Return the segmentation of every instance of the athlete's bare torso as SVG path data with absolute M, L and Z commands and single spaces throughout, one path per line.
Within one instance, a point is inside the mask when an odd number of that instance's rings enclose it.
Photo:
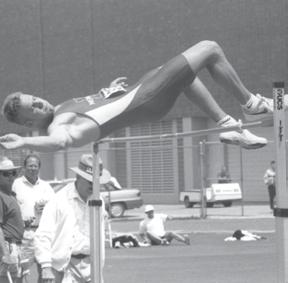
M 79 116 L 78 114 L 69 112 L 67 113 L 63 113 L 55 117 L 51 124 L 49 126 L 47 130 L 47 135 L 56 137 L 68 139 L 69 146 L 73 147 L 77 147 L 82 146 L 91 142 L 94 142 L 100 139 L 100 130 L 96 122 L 84 116 Z

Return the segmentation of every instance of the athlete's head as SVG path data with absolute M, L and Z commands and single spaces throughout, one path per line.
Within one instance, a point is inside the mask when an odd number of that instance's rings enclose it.
M 8 121 L 33 128 L 42 128 L 47 122 L 51 122 L 52 118 L 53 118 L 54 108 L 49 102 L 41 98 L 19 92 L 11 94 L 7 96 L 3 103 L 2 109 L 1 111 L 3 116 L 5 116 Z

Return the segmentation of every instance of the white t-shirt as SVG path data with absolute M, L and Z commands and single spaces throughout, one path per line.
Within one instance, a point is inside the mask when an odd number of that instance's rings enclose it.
M 48 182 L 45 181 L 38 178 L 37 182 L 33 185 L 23 176 L 16 179 L 15 180 L 12 186 L 12 190 L 16 193 L 16 197 L 19 205 L 21 209 L 22 217 L 24 221 L 31 219 L 32 217 L 36 217 L 35 222 L 31 224 L 38 226 L 39 219 L 37 219 L 39 216 L 35 214 L 35 206 L 36 202 L 43 201 L 48 202 L 54 195 L 54 191 Z
M 139 227 L 139 233 L 142 234 L 143 234 L 148 232 L 158 236 L 158 237 L 162 237 L 164 236 L 166 232 L 165 230 L 164 223 L 166 222 L 168 215 L 164 214 L 154 214 L 154 217 L 151 219 L 147 217 L 147 218 L 140 222 Z

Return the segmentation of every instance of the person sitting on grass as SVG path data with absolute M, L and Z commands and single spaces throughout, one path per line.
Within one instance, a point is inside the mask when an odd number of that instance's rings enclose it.
M 165 214 L 155 214 L 153 205 L 146 205 L 145 210 L 146 218 L 140 222 L 139 227 L 139 236 L 142 242 L 152 245 L 169 245 L 172 241 L 174 239 L 185 244 L 190 245 L 190 240 L 188 236 L 183 236 L 177 233 L 169 231 L 165 231 L 164 223 L 168 220 L 172 220 L 172 217 Z

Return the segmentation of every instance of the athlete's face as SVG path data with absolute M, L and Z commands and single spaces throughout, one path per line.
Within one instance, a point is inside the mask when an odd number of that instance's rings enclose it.
M 23 93 L 20 97 L 20 101 L 21 105 L 19 111 L 18 110 L 18 115 L 22 123 L 21 124 L 25 125 L 32 128 L 39 128 L 39 125 L 41 125 L 43 121 L 47 119 L 54 111 L 54 107 L 47 101 L 41 98 L 30 95 L 24 94 Z

